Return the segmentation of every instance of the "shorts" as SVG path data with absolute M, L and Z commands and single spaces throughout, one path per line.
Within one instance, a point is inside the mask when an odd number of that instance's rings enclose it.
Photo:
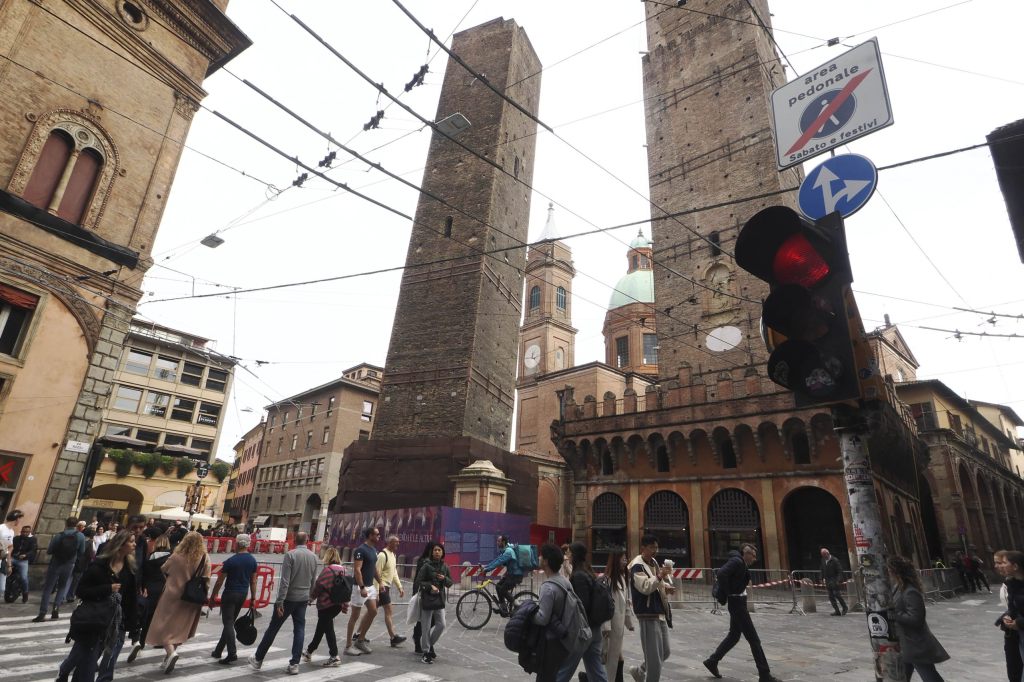
M 377 601 L 378 597 L 378 591 L 376 586 L 367 586 L 367 595 L 365 598 L 361 596 L 361 591 L 357 585 L 353 585 L 353 590 L 351 600 L 351 606 L 357 608 L 363 607 L 367 601 Z
M 378 602 L 379 606 L 383 606 L 390 605 L 392 602 L 390 595 L 390 586 L 385 586 L 380 589 L 379 594 Z

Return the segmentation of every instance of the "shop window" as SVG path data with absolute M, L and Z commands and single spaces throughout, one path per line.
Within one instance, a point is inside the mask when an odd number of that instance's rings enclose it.
M 0 353 L 16 357 L 19 353 L 35 309 L 38 303 L 38 297 L 6 285 L 0 284 Z
M 228 374 L 226 371 L 210 368 L 208 371 L 205 387 L 206 389 L 224 392 L 226 385 Z
M 124 372 L 142 376 L 148 376 L 153 357 L 151 353 L 147 353 L 134 349 L 127 349 L 127 356 L 124 367 Z
M 117 386 L 114 396 L 113 409 L 137 413 L 142 396 L 142 390 L 124 386 Z

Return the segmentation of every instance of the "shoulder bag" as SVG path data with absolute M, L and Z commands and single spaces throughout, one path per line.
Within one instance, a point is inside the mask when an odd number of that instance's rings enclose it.
M 208 600 L 208 579 L 202 575 L 206 565 L 206 558 L 204 557 L 197 567 L 191 578 L 186 582 L 180 600 L 190 603 L 201 605 L 206 604 Z

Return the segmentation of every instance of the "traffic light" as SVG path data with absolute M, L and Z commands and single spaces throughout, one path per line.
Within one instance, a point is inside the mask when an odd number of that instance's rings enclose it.
M 861 396 L 853 347 L 853 335 L 861 329 L 855 306 L 847 306 L 852 276 L 846 245 L 844 223 L 839 213 L 832 213 L 814 222 L 807 220 L 788 207 L 772 206 L 760 211 L 745 224 L 737 237 L 735 257 L 739 266 L 770 285 L 771 292 L 763 304 L 762 322 L 769 351 L 768 374 L 774 382 L 794 392 L 797 404 L 801 406 L 856 400 Z

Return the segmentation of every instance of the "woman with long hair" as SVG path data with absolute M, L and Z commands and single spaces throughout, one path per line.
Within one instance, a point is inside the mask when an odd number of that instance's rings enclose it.
M 95 679 L 112 681 L 114 666 L 124 642 L 125 632 L 134 633 L 137 628 L 136 615 L 135 538 L 130 532 L 122 531 L 108 540 L 94 562 L 87 569 L 79 582 L 76 594 L 84 603 L 77 608 L 94 608 L 97 602 L 112 602 L 113 615 L 107 628 L 88 627 L 82 628 L 71 626 L 69 636 L 75 643 L 65 660 L 60 664 L 57 680 L 67 680 L 73 671 L 72 682 L 91 682 Z M 97 670 L 97 661 L 102 655 L 102 660 Z
M 436 542 L 431 550 L 430 558 L 423 563 L 417 574 L 417 582 L 419 589 L 421 614 L 419 623 L 421 631 L 420 646 L 423 651 L 422 662 L 430 664 L 437 658 L 434 647 L 446 628 L 445 607 L 447 590 L 453 583 L 447 566 L 444 561 L 444 546 Z
M 893 598 L 891 611 L 895 622 L 895 630 L 900 646 L 905 679 L 909 681 L 914 671 L 918 672 L 923 682 L 944 682 L 934 664 L 948 660 L 949 656 L 927 626 L 925 604 L 922 585 L 916 568 L 905 557 L 893 556 L 887 560 L 887 567 L 893 582 Z
M 331 595 L 333 585 L 338 578 L 347 579 L 347 571 L 342 564 L 341 556 L 337 548 L 330 546 L 325 550 L 323 557 L 324 566 L 319 576 L 311 588 L 310 601 L 316 604 L 318 617 L 315 633 L 302 657 L 307 662 L 311 662 L 313 652 L 317 649 L 322 638 L 326 637 L 329 653 L 329 659 L 323 663 L 323 667 L 336 667 L 341 665 L 334 626 L 334 620 L 339 613 L 348 613 L 350 601 L 335 602 Z
M 1008 681 L 1019 682 L 1024 678 L 1024 648 L 1021 644 L 1022 640 L 1021 634 L 1024 629 L 1024 553 L 1010 550 L 999 550 L 994 553 L 994 565 L 999 574 L 1004 578 L 1004 583 L 1000 590 L 1000 602 L 1007 608 L 995 623 L 1004 633 L 1004 652 Z
M 624 551 L 616 550 L 610 553 L 604 576 L 599 579 L 607 581 L 614 600 L 614 612 L 612 618 L 601 626 L 601 631 L 604 638 L 603 647 L 603 661 L 607 672 L 615 668 L 615 682 L 623 682 L 624 661 L 622 653 L 624 634 L 625 630 L 633 631 L 634 627 L 631 616 L 632 608 L 627 567 L 628 561 Z
M 581 661 L 584 665 L 587 680 L 594 682 L 607 682 L 607 672 L 602 660 L 602 651 L 603 641 L 601 629 L 596 622 L 592 626 L 591 640 L 584 650 L 571 652 L 562 665 L 556 677 L 559 682 L 567 682 L 572 676 Z M 588 610 L 588 617 L 591 617 L 589 606 L 593 598 L 596 577 L 590 565 L 587 546 L 580 542 L 573 542 L 569 547 L 572 570 L 569 581 L 575 593 Z
M 151 643 L 164 647 L 165 657 L 162 664 L 162 671 L 167 674 L 172 671 L 178 659 L 177 647 L 192 638 L 196 633 L 203 604 L 184 601 L 182 597 L 187 582 L 196 575 L 209 580 L 211 569 L 204 538 L 196 532 L 188 532 L 174 550 L 161 569 L 166 579 L 164 589 L 154 614 L 147 638 Z
M 171 555 L 169 539 L 161 533 L 154 542 L 153 550 L 143 564 L 140 578 L 140 595 L 144 600 L 141 609 L 141 635 L 127 658 L 128 663 L 133 662 L 144 648 L 150 625 L 165 584 L 165 578 L 161 569 Z
M 412 595 L 418 595 L 419 591 L 418 574 L 424 563 L 430 559 L 434 547 L 440 544 L 433 541 L 428 541 L 421 555 L 417 560 L 413 582 Z M 421 625 L 417 615 L 413 634 L 414 648 L 415 654 L 422 654 L 423 652 L 421 645 Z

